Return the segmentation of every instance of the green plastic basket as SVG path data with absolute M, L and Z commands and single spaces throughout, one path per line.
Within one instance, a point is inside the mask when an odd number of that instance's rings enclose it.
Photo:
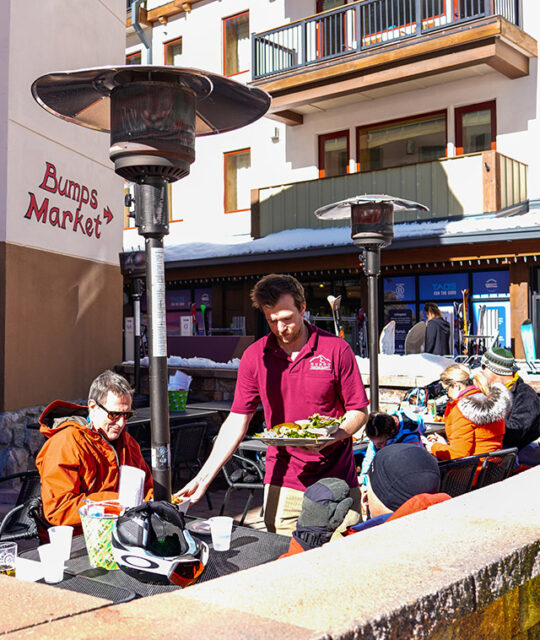
M 168 390 L 169 402 L 169 411 L 185 411 L 186 406 L 187 402 L 188 390 Z

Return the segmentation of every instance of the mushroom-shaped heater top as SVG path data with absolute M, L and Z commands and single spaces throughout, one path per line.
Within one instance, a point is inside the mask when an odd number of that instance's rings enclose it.
M 386 195 L 363 195 L 349 198 L 320 208 L 314 212 L 317 217 L 324 220 L 332 220 L 351 219 L 351 237 L 355 243 L 367 247 L 385 247 L 391 243 L 393 236 L 394 210 L 419 210 L 430 211 L 425 205 L 411 201 Z
M 115 171 L 128 180 L 140 181 L 149 176 L 158 176 L 172 182 L 188 174 L 190 165 L 194 159 L 194 137 L 229 131 L 254 122 L 266 113 L 270 105 L 270 96 L 263 90 L 247 86 L 219 75 L 200 70 L 165 66 L 127 65 L 51 73 L 38 78 L 32 85 L 32 93 L 37 102 L 50 113 L 75 124 L 102 131 L 111 131 L 110 158 L 115 162 Z

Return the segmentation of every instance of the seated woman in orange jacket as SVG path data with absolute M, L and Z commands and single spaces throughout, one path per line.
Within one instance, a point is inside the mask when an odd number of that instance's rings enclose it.
M 490 386 L 481 374 L 473 376 L 468 366 L 461 364 L 453 364 L 442 372 L 440 378 L 449 398 L 444 417 L 445 430 L 448 441 L 435 434 L 429 435 L 424 441 L 429 451 L 440 460 L 446 460 L 494 451 L 501 449 L 505 428 L 505 418 L 510 410 L 512 401 L 510 392 L 504 385 L 496 383 Z

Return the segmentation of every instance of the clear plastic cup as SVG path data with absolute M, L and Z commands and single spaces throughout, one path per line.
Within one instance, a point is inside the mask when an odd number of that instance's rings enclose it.
M 38 547 L 38 551 L 43 570 L 43 575 L 45 582 L 53 584 L 63 581 L 64 569 L 64 555 L 62 550 L 57 545 L 51 544 L 46 544 Z
M 49 527 L 48 532 L 50 543 L 58 547 L 62 553 L 65 561 L 69 559 L 71 554 L 71 550 L 73 533 L 73 527 L 68 525 L 63 525 L 59 526 Z
M 216 551 L 226 551 L 230 549 L 230 545 L 233 520 L 231 517 L 223 516 L 217 516 L 209 519 L 210 524 L 213 548 Z
M 17 556 L 17 543 L 13 542 L 2 542 L 0 545 L 0 575 L 15 576 L 15 563 Z

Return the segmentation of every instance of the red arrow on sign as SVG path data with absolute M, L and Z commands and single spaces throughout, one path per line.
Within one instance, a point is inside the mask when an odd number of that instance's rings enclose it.
M 113 215 L 108 206 L 104 209 L 103 214 L 107 224 L 110 223 L 113 218 Z

